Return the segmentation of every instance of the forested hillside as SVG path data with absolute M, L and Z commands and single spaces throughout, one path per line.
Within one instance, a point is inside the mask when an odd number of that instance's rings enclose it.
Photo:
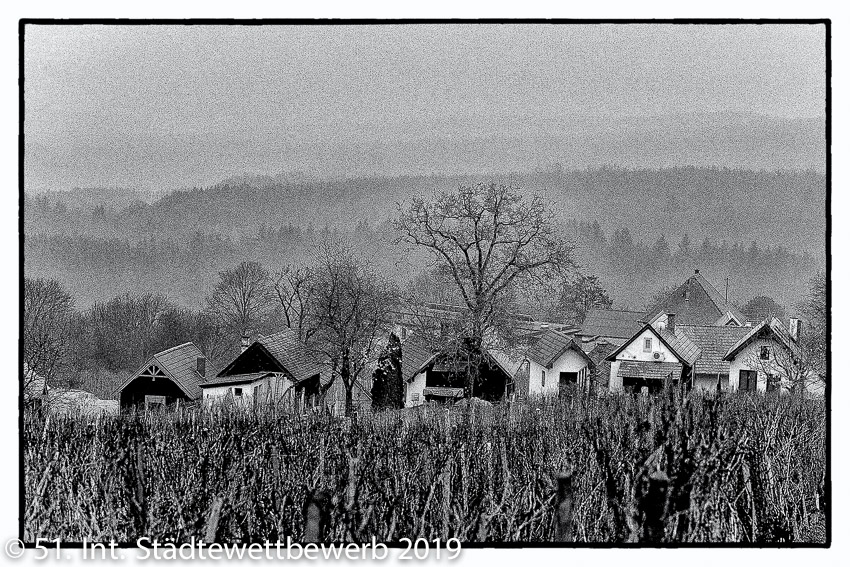
M 196 307 L 214 283 L 217 272 L 244 260 L 257 260 L 273 268 L 306 258 L 322 238 L 333 232 L 346 235 L 383 270 L 405 280 L 422 269 L 428 258 L 397 246 L 388 221 L 396 215 L 397 204 L 415 195 L 481 181 L 505 182 L 546 194 L 565 230 L 577 240 L 576 256 L 586 272 L 597 274 L 617 306 L 642 307 L 659 288 L 681 281 L 698 266 L 723 293 L 728 275 L 731 298 L 742 303 L 756 295 L 768 295 L 789 307 L 804 295 L 808 280 L 824 262 L 825 176 L 811 171 L 772 172 L 691 167 L 655 170 L 601 169 L 578 171 L 553 170 L 500 176 L 433 176 L 377 177 L 331 181 L 289 181 L 271 178 L 240 177 L 208 188 L 172 193 L 150 205 L 138 202 L 125 208 L 77 208 L 43 195 L 26 199 L 26 275 L 58 278 L 83 305 L 125 292 L 160 291 L 179 304 Z

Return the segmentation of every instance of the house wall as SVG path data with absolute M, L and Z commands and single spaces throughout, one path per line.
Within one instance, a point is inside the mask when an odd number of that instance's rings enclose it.
M 242 397 L 233 396 L 233 401 L 253 402 L 254 397 L 255 387 L 260 386 L 259 394 L 262 402 L 274 401 L 279 400 L 286 394 L 293 384 L 287 378 L 280 376 L 271 376 L 255 382 L 240 384 L 226 384 L 208 387 L 203 388 L 203 399 L 205 403 L 223 400 L 227 396 L 234 393 L 235 388 L 242 388 Z
M 614 391 L 621 391 L 623 387 L 622 378 L 617 376 L 620 361 L 639 361 L 654 362 L 653 352 L 661 352 L 664 356 L 664 361 L 673 362 L 678 360 L 672 352 L 647 328 L 637 337 L 626 346 L 624 350 L 617 355 L 616 360 L 611 363 L 611 367 L 609 379 L 609 390 Z M 644 338 L 652 338 L 652 347 L 648 353 L 643 350 Z
M 406 383 L 405 388 L 405 407 L 415 407 L 424 403 L 424 390 L 426 383 L 426 372 L 421 372 L 415 376 L 413 380 Z M 418 394 L 418 399 L 414 400 L 414 394 Z
M 773 365 L 773 349 L 782 348 L 786 348 L 776 341 L 765 339 L 759 339 L 752 342 L 739 352 L 736 356 L 730 363 L 730 370 L 729 379 L 731 391 L 737 391 L 739 384 L 739 372 L 742 370 L 753 370 L 758 372 L 757 379 L 757 389 L 761 392 L 766 392 L 767 386 L 767 372 Z M 761 361 L 758 359 L 761 346 L 768 346 L 771 350 L 771 361 Z M 773 371 L 774 374 L 782 374 L 778 369 Z
M 546 368 L 533 361 L 529 361 L 528 394 L 533 395 L 553 395 L 559 392 L 560 372 L 575 372 L 579 374 L 577 382 L 581 385 L 586 384 L 588 370 L 588 362 L 580 355 L 570 348 L 562 356 L 555 360 L 551 368 Z M 543 384 L 542 375 L 545 370 L 546 376 L 545 385 Z

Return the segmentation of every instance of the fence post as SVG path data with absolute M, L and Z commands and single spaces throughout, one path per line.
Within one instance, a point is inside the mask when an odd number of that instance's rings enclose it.
M 215 540 L 220 520 L 221 511 L 223 506 L 224 499 L 221 495 L 215 498 L 215 499 L 211 507 L 210 513 L 206 527 L 204 542 L 208 543 L 213 543 Z
M 309 494 L 305 503 L 303 511 L 304 529 L 304 543 L 318 543 L 324 541 L 327 529 L 330 512 L 329 508 L 331 501 L 330 494 L 326 491 L 319 491 Z
M 574 541 L 573 526 L 573 486 L 571 473 L 562 473 L 558 476 L 557 483 L 555 542 L 570 542 Z
M 662 541 L 664 533 L 669 485 L 670 481 L 668 476 L 663 471 L 655 471 L 649 475 L 647 490 L 639 502 L 639 511 L 643 519 L 641 542 L 657 543 Z

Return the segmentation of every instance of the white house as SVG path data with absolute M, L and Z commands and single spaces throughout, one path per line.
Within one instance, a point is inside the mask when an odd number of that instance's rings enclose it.
M 236 358 L 214 377 L 200 384 L 205 404 L 225 400 L 237 403 L 277 403 L 288 401 L 298 408 L 315 406 L 319 401 L 320 386 L 323 382 L 323 368 L 310 354 L 295 332 L 289 328 L 271 335 L 259 337 L 242 351 Z
M 519 378 L 517 382 L 517 393 L 521 395 L 554 395 L 572 386 L 582 389 L 587 387 L 594 364 L 590 357 L 572 336 L 550 329 L 543 332 L 527 351 L 523 361 L 524 367 L 520 369 Z
M 771 391 L 776 388 L 782 370 L 774 362 L 793 359 L 796 347 L 795 340 L 774 317 L 752 327 L 701 325 L 678 325 L 676 313 L 666 313 L 645 324 L 636 334 L 608 356 L 611 366 L 609 386 L 611 390 L 642 391 L 657 391 L 667 384 L 675 384 L 683 381 L 690 387 L 713 391 L 717 389 L 732 391 Z

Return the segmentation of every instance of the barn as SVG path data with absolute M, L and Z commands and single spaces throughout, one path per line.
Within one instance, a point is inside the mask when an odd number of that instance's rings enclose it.
M 199 348 L 190 341 L 155 354 L 123 382 L 118 389 L 121 409 L 138 408 L 151 409 L 158 406 L 165 406 L 198 400 L 201 396 L 200 384 L 206 376 L 206 358 Z
M 223 401 L 276 403 L 287 398 L 299 409 L 319 406 L 322 389 L 327 386 L 328 378 L 322 365 L 318 363 L 294 331 L 289 328 L 266 336 L 260 335 L 218 374 L 200 384 L 205 402 Z

